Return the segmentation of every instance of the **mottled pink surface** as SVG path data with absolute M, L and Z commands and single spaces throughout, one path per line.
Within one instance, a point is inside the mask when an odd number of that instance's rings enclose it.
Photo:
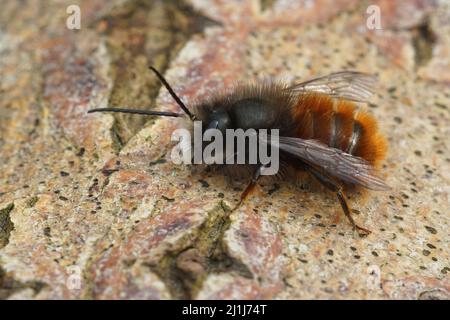
M 156 14 L 164 7 L 142 6 L 130 1 L 90 2 L 82 7 L 84 19 L 81 31 L 65 29 L 65 2 L 44 8 L 29 0 L 22 9 L 12 1 L 0 12 L 0 156 L 0 210 L 14 204 L 13 210 L 2 211 L 0 226 L 12 221 L 14 229 L 0 231 L 7 244 L 0 249 L 0 298 L 170 299 L 175 298 L 224 299 L 348 299 L 449 298 L 449 155 L 450 114 L 449 7 L 433 1 L 374 1 L 381 9 L 382 30 L 373 31 L 366 28 L 366 7 L 358 1 L 277 1 L 262 11 L 259 1 L 189 1 L 189 11 L 181 5 L 171 10 L 187 15 L 188 26 L 201 25 L 200 31 L 183 35 L 189 38 L 178 53 L 163 41 L 165 34 L 144 15 L 134 24 L 125 24 L 127 15 L 141 13 Z M 368 109 L 378 118 L 391 147 L 382 173 L 393 190 L 386 192 L 370 192 L 363 198 L 352 199 L 351 204 L 362 213 L 354 219 L 374 232 L 366 238 L 359 238 L 344 218 L 335 221 L 340 209 L 332 195 L 318 188 L 301 188 L 289 183 L 263 184 L 241 208 L 231 212 L 246 181 L 229 182 L 221 173 L 171 164 L 171 133 L 182 124 L 171 119 L 150 119 L 139 124 L 107 114 L 85 114 L 91 108 L 109 106 L 112 95 L 123 97 L 149 93 L 154 79 L 146 68 L 138 72 L 149 76 L 133 77 L 124 61 L 139 61 L 130 69 L 156 62 L 188 106 L 210 95 L 230 88 L 237 81 L 275 77 L 289 82 L 345 69 L 376 73 L 381 84 Z M 179 110 L 165 90 L 161 90 L 150 107 L 160 110 Z M 117 128 L 119 121 L 124 131 L 130 126 L 125 140 Z M 159 62 L 160 56 L 171 56 L 170 64 Z M 186 19 L 179 13 L 180 25 Z M 120 81 L 126 76 L 129 84 Z

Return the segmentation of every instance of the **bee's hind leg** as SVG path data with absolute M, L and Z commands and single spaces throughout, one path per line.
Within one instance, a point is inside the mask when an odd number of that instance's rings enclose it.
M 342 185 L 338 182 L 334 180 L 314 167 L 308 166 L 308 171 L 324 186 L 328 189 L 336 193 L 337 197 L 346 217 L 352 225 L 354 229 L 360 231 L 360 236 L 370 235 L 371 231 L 367 229 L 356 224 L 352 216 L 351 215 L 351 211 L 346 199 L 343 189 Z
M 350 222 L 354 228 L 361 232 L 360 235 L 367 235 L 371 233 L 371 231 L 367 229 L 356 224 L 352 216 L 351 217 L 351 212 L 346 200 L 346 198 L 342 190 L 342 186 L 336 191 L 340 203 L 345 215 Z

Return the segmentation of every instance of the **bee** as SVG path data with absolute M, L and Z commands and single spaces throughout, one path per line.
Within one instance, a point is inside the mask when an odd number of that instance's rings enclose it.
M 378 130 L 377 122 L 373 116 L 357 107 L 357 102 L 366 102 L 374 92 L 376 76 L 354 71 L 342 71 L 291 85 L 275 82 L 266 82 L 237 86 L 231 92 L 215 95 L 204 101 L 196 104 L 191 112 L 156 68 L 150 67 L 184 113 L 164 111 L 153 111 L 130 109 L 108 108 L 91 109 L 87 112 L 117 112 L 156 116 L 183 117 L 191 121 L 201 121 L 206 129 L 214 128 L 223 132 L 227 129 L 279 129 L 279 141 L 277 145 L 279 149 L 280 165 L 311 174 L 322 186 L 334 192 L 345 215 L 353 228 L 363 235 L 370 234 L 369 230 L 355 223 L 345 193 L 345 189 L 354 187 L 382 191 L 390 188 L 377 173 L 380 164 L 385 157 L 387 148 L 386 140 Z M 261 176 L 264 164 L 252 165 L 252 176 L 247 186 L 241 194 L 238 206 L 242 203 L 256 186 Z

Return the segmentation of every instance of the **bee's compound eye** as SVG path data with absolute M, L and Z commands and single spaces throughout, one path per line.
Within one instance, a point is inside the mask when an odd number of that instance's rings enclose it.
M 231 120 L 229 116 L 226 112 L 213 112 L 211 115 L 210 121 L 208 125 L 208 129 L 212 129 L 210 128 L 221 130 L 219 131 L 225 132 L 226 129 L 231 128 Z
M 211 129 L 217 129 L 219 124 L 219 121 L 217 120 L 213 120 L 211 121 L 210 121 L 206 129 L 206 130 Z

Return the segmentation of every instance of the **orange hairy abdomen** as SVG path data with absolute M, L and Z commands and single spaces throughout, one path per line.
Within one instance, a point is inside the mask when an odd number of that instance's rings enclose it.
M 336 99 L 324 94 L 314 93 L 308 93 L 299 96 L 298 100 L 293 110 L 293 115 L 296 125 L 294 136 L 304 139 L 316 139 L 329 146 L 337 148 L 366 160 L 374 166 L 378 166 L 385 157 L 387 148 L 387 144 L 385 138 L 379 133 L 377 123 L 373 116 L 366 112 L 359 110 L 357 112 L 355 103 L 347 100 L 340 99 Z

